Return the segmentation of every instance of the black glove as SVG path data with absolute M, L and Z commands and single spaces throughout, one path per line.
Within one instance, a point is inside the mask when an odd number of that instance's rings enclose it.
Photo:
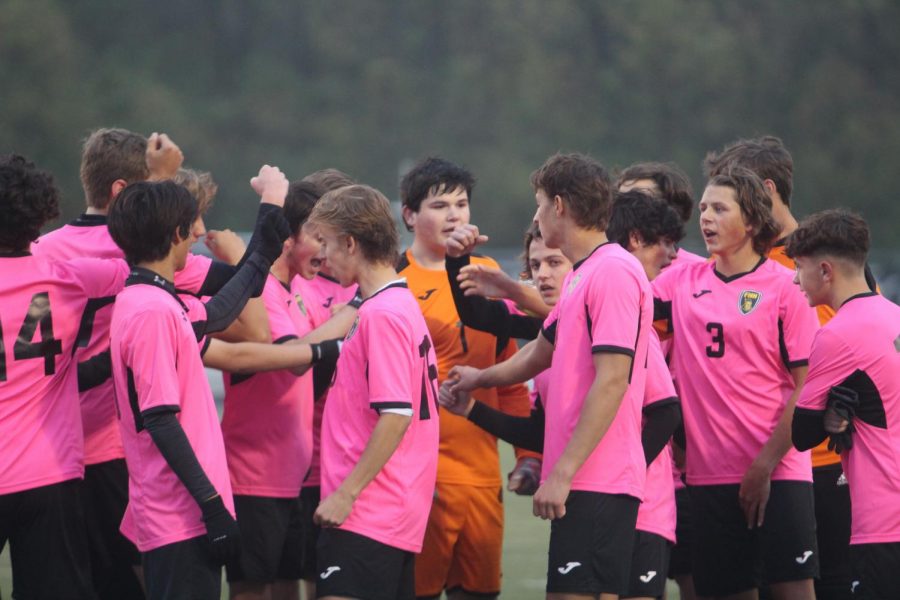
M 284 241 L 289 237 L 291 233 L 289 224 L 283 215 L 281 211 L 267 213 L 265 217 L 259 232 L 259 245 L 256 250 L 265 258 L 270 262 L 274 262 L 282 253 Z
M 859 403 L 858 393 L 853 389 L 841 386 L 834 386 L 829 391 L 826 408 L 831 410 L 843 419 L 848 421 L 848 426 L 842 433 L 829 433 L 828 449 L 840 454 L 844 451 L 852 448 L 853 444 L 852 434 L 856 431 L 853 422 Z
M 517 495 L 526 496 L 533 496 L 537 490 L 540 484 L 541 460 L 531 457 L 523 457 L 518 459 L 516 466 L 508 475 L 510 487 L 514 483 L 513 476 L 518 483 L 518 487 L 514 491 Z
M 227 564 L 232 562 L 239 556 L 241 549 L 240 532 L 237 523 L 225 506 L 221 496 L 217 495 L 201 504 L 202 518 L 207 530 L 207 537 L 210 543 L 210 548 L 214 559 L 220 564 Z

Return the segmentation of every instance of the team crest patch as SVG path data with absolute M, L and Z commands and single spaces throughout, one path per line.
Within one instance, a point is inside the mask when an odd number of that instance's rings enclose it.
M 344 343 L 350 340 L 357 330 L 359 325 L 359 316 L 357 316 L 347 334 L 344 339 Z
M 751 290 L 746 290 L 741 293 L 739 300 L 739 307 L 742 313 L 746 315 L 753 311 L 758 305 L 763 295 L 759 292 Z
M 570 295 L 580 281 L 581 277 L 581 274 L 576 274 L 572 279 L 569 284 L 567 290 L 567 295 Z
M 295 300 L 301 312 L 304 316 L 307 316 L 307 310 L 305 306 L 305 304 L 302 298 L 299 294 L 295 294 Z

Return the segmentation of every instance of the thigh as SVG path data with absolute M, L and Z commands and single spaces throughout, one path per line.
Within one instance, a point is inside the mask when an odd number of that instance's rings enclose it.
M 643 531 L 637 530 L 635 534 L 634 547 L 632 553 L 627 592 L 622 596 L 626 598 L 639 597 L 661 597 L 665 591 L 671 544 L 668 540 L 659 535 Z
M 435 494 L 426 529 L 422 551 L 416 558 L 415 567 L 416 596 L 437 596 L 442 592 L 447 582 L 459 534 L 465 522 L 465 516 L 468 510 L 467 503 L 469 499 L 465 492 L 466 486 L 452 485 L 437 483 Z
M 593 492 L 572 491 L 566 503 L 566 515 L 551 522 L 551 531 L 548 561 L 547 592 L 552 593 L 597 595 L 602 593 L 621 594 L 626 593 L 639 501 L 635 498 L 622 495 L 611 495 Z
M 459 533 L 446 583 L 448 591 L 458 589 L 477 595 L 499 595 L 501 584 L 501 568 L 504 516 L 502 500 L 502 488 L 498 486 L 483 488 L 468 488 L 466 492 L 468 499 L 466 503 L 467 510 L 463 518 L 463 526 Z
M 15 521 L 9 529 L 10 554 L 14 580 L 13 597 L 59 600 L 94 597 L 91 579 L 89 552 L 82 500 L 82 480 L 70 480 L 9 495 L 17 496 L 12 517 Z
M 290 499 L 235 495 L 234 500 L 236 516 L 241 535 L 241 554 L 237 561 L 227 566 L 227 578 L 229 582 L 271 583 L 275 581 L 288 529 L 292 507 Z
M 302 548 L 301 569 L 301 578 L 310 581 L 315 581 L 317 575 L 316 554 L 316 546 L 320 530 L 319 526 L 314 523 L 313 517 L 320 501 L 320 486 L 302 488 L 300 496 L 301 504 Z
M 852 575 L 851 588 L 854 599 L 865 600 L 882 600 L 896 598 L 900 589 L 900 542 L 889 543 L 852 545 L 850 549 Z
M 694 547 L 692 567 L 694 581 L 698 596 L 722 596 L 758 588 L 761 582 L 761 561 L 756 530 L 748 530 L 745 516 L 739 505 L 739 485 L 689 486 L 694 518 Z
M 847 480 L 843 473 L 842 465 L 839 463 L 813 469 L 813 484 L 817 542 L 820 561 L 820 578 L 815 581 L 816 596 L 820 600 L 838 600 L 848 597 L 851 580 L 849 550 L 850 528 L 850 495 Z
M 317 550 L 319 572 L 316 583 L 316 597 L 336 596 L 366 600 L 395 600 L 403 593 L 408 595 L 414 584 L 408 580 L 414 576 L 412 553 L 395 548 L 358 534 L 335 528 L 324 528 L 320 534 Z
M 221 568 L 211 556 L 205 535 L 167 545 L 143 553 L 142 560 L 148 600 L 218 600 L 221 594 Z
M 792 481 L 773 481 L 771 487 L 770 497 L 767 504 L 764 525 L 758 531 L 761 541 L 761 551 L 764 563 L 764 581 L 770 584 L 816 578 L 818 574 L 819 555 L 816 538 L 816 526 L 812 484 L 808 482 Z

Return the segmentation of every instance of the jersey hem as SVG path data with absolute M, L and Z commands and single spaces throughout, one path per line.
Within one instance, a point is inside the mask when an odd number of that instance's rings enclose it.
M 123 535 L 133 542 L 140 552 L 148 552 L 166 545 L 172 544 L 203 536 L 207 533 L 204 525 L 200 525 L 196 527 L 176 533 L 172 533 L 140 542 L 136 538 L 139 537 L 132 532 L 122 531 Z
M 0 495 L 4 495 L 31 490 L 56 484 L 75 479 L 84 479 L 84 470 L 82 465 L 81 467 L 73 470 L 26 482 L 18 483 L 8 487 L 0 487 Z
M 662 527 L 657 527 L 650 525 L 648 525 L 638 522 L 635 527 L 635 531 L 641 531 L 645 533 L 656 535 L 665 539 L 669 542 L 673 544 L 677 543 L 676 538 L 675 531 L 671 529 L 667 529 Z
M 687 485 L 692 486 L 729 485 L 741 484 L 743 479 L 744 474 L 734 475 L 711 477 L 695 477 L 687 476 Z M 811 472 L 808 478 L 790 474 L 773 475 L 769 481 L 793 481 L 807 483 L 812 483 L 812 475 Z
M 284 488 L 274 488 L 246 487 L 235 485 L 232 481 L 232 496 L 246 496 L 268 498 L 294 498 L 299 495 L 301 487 L 292 488 L 288 489 Z
M 124 449 L 119 449 L 121 450 L 106 452 L 101 454 L 89 456 L 86 455 L 84 461 L 85 465 L 91 465 L 91 466 L 125 458 Z
M 362 526 L 353 525 L 342 525 L 337 528 L 370 538 L 375 541 L 403 551 L 411 552 L 417 554 L 421 552 L 423 544 L 421 542 L 417 545 L 401 540 L 397 539 L 378 531 L 374 531 Z

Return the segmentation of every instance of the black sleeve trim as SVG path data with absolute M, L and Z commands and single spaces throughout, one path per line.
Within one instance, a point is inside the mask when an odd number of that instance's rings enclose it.
M 144 410 L 140 413 L 142 417 L 146 419 L 148 417 L 159 414 L 164 413 L 178 413 L 181 411 L 181 407 L 178 405 L 158 405 Z
M 807 366 L 809 365 L 809 359 L 798 359 L 800 360 L 791 361 L 787 363 L 787 367 L 790 369 Z
M 818 410 L 802 408 L 796 408 L 793 416 L 792 425 L 792 442 L 795 448 L 800 451 L 808 450 L 817 446 L 823 442 L 828 435 L 824 428 L 824 410 Z
M 373 402 L 369 404 L 370 408 L 380 412 L 381 410 L 390 409 L 412 409 L 412 402 L 392 401 L 388 402 Z
M 274 344 L 282 344 L 287 342 L 291 340 L 299 339 L 297 335 L 292 334 L 288 334 L 277 339 L 272 342 Z
M 528 417 L 519 417 L 508 414 L 476 401 L 468 416 L 469 420 L 487 432 L 519 448 L 536 452 L 543 452 L 545 416 L 542 405 L 539 401 Z
M 602 353 L 620 354 L 630 356 L 633 360 L 635 353 L 634 349 L 630 348 L 622 347 L 611 345 L 596 345 L 591 348 L 593 354 Z
M 551 345 L 555 345 L 555 339 L 558 321 L 555 321 L 548 326 L 541 329 L 541 335 L 550 342 Z
M 195 337 L 198 342 L 202 340 L 206 333 L 208 320 L 200 320 L 198 321 L 193 321 L 191 324 Z
M 203 342 L 203 344 L 200 350 L 201 359 L 202 358 L 208 350 L 212 340 L 211 338 L 207 337 Z

